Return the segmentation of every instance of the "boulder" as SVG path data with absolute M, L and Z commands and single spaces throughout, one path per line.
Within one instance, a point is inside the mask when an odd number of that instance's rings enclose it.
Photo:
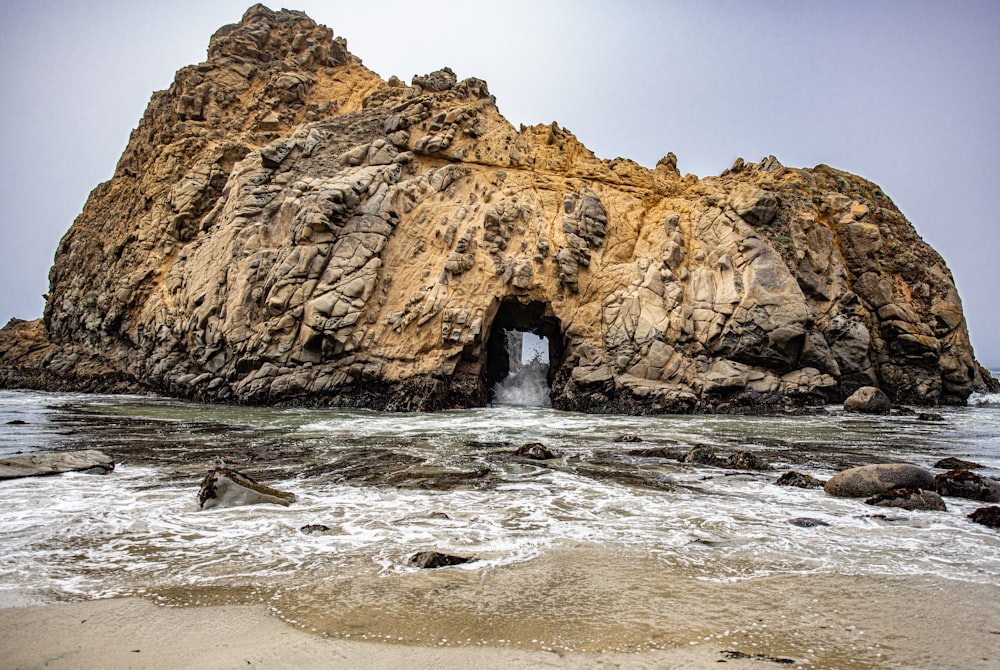
M 824 486 L 825 493 L 838 497 L 859 498 L 883 494 L 898 488 L 935 490 L 935 476 L 927 470 L 911 464 L 880 464 L 856 467 L 840 472 L 829 480 Z
M 919 421 L 930 422 L 944 422 L 944 418 L 940 414 L 929 412 L 922 412 L 917 415 L 916 419 Z
M 977 523 L 996 529 L 1000 529 L 1000 507 L 996 506 L 978 508 L 967 517 Z
M 73 452 L 43 453 L 9 456 L 0 459 L 0 480 L 36 476 L 43 476 L 75 471 L 86 472 L 94 474 L 106 474 L 114 470 L 115 465 L 112 458 L 97 450 L 82 450 Z
M 780 486 L 789 486 L 803 488 L 814 488 L 823 487 L 826 482 L 818 479 L 807 474 L 796 471 L 790 471 L 781 475 L 775 483 Z
M 866 386 L 860 388 L 856 391 L 844 401 L 844 410 L 852 412 L 871 414 L 888 414 L 891 408 L 891 404 L 890 400 L 886 394 L 876 387 L 870 386 Z
M 243 474 L 225 466 L 220 466 L 211 470 L 202 482 L 199 494 L 199 504 L 202 509 L 220 508 L 259 504 L 275 504 L 287 506 L 296 500 L 296 496 L 291 493 L 278 490 L 259 483 Z
M 413 555 L 408 559 L 408 563 L 413 566 L 423 569 L 430 569 L 458 565 L 472 562 L 471 558 L 457 556 L 435 551 L 422 551 Z
M 940 474 L 935 477 L 937 491 L 942 495 L 987 502 L 1000 502 L 1000 481 L 978 475 L 967 470 L 954 470 Z
M 886 493 L 877 495 L 865 500 L 866 504 L 884 507 L 890 507 L 903 509 L 911 511 L 915 510 L 932 511 L 946 511 L 946 506 L 940 495 L 933 491 L 918 489 L 911 489 L 901 488 L 892 490 Z

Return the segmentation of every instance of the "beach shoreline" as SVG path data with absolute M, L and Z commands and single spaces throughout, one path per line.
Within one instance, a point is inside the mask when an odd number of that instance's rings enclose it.
M 132 668 L 286 668 L 307 669 L 404 668 L 411 670 L 453 668 L 501 669 L 518 668 L 710 668 L 725 660 L 727 668 L 783 667 L 759 658 L 730 658 L 723 646 L 706 644 L 637 654 L 611 653 L 588 654 L 551 652 L 504 647 L 414 646 L 326 638 L 301 631 L 269 614 L 264 607 L 249 605 L 218 605 L 195 607 L 162 607 L 140 598 L 130 597 L 8 608 L 0 608 L 0 646 L 4 651 L 3 667 L 24 670 L 35 668 L 67 669 L 98 668 L 109 670 Z

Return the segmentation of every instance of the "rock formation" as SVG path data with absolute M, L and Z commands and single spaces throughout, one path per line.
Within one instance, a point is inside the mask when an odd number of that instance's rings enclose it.
M 601 160 L 558 124 L 514 128 L 501 115 L 484 81 L 458 78 L 447 68 L 403 82 L 393 76 L 385 82 L 346 50 L 346 42 L 301 13 L 256 6 L 211 38 L 206 62 L 180 70 L 170 88 L 154 94 L 110 181 L 97 187 L 57 250 L 43 322 L 12 322 L 0 337 L 0 383 L 8 386 L 149 391 L 205 400 L 362 406 L 402 411 L 484 405 L 507 364 L 503 329 L 530 331 L 548 338 L 553 406 L 562 409 L 623 412 L 734 411 L 841 400 L 861 386 L 878 385 L 896 402 L 961 403 L 983 380 L 973 356 L 958 294 L 948 269 L 876 184 L 823 165 L 810 169 L 785 168 L 773 156 L 752 164 L 741 159 L 717 178 L 682 177 L 669 153 L 651 171 L 627 159 Z

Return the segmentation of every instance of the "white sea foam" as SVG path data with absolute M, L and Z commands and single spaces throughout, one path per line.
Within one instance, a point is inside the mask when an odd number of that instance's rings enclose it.
M 906 418 L 805 417 L 786 419 L 734 417 L 593 417 L 526 407 L 497 407 L 422 415 L 398 415 L 336 410 L 257 413 L 249 418 L 260 425 L 290 424 L 296 437 L 313 439 L 311 460 L 329 464 L 364 436 L 364 441 L 385 442 L 440 467 L 466 467 L 471 463 L 488 463 L 500 480 L 493 488 L 434 491 L 351 485 L 321 478 L 290 478 L 266 483 L 296 493 L 299 501 L 288 508 L 270 505 L 203 511 L 196 506 L 198 475 L 164 481 L 164 468 L 123 465 L 106 477 L 77 474 L 0 482 L 5 503 L 0 509 L 0 589 L 24 588 L 87 595 L 111 595 L 202 584 L 238 585 L 248 583 L 301 584 L 370 571 L 391 575 L 411 571 L 405 560 L 415 551 L 433 549 L 477 558 L 466 570 L 524 562 L 554 547 L 582 543 L 640 551 L 699 578 L 726 581 L 776 573 L 826 571 L 844 574 L 931 575 L 984 584 L 1000 572 L 1000 536 L 964 518 L 980 504 L 949 497 L 947 513 L 883 510 L 809 490 L 774 486 L 778 473 L 746 476 L 715 468 L 692 467 L 661 459 L 637 459 L 627 472 L 657 476 L 674 490 L 649 489 L 578 473 L 572 465 L 624 447 L 612 439 L 629 431 L 643 436 L 645 446 L 707 444 L 763 449 L 774 464 L 804 449 L 850 458 L 897 457 L 927 465 L 943 455 L 969 456 L 993 468 L 998 465 L 999 414 L 991 407 L 947 409 L 944 424 L 927 424 Z M 487 453 L 537 440 L 557 451 L 557 460 L 544 464 L 482 460 Z M 814 467 L 800 461 L 788 465 L 825 478 L 834 472 L 826 460 Z M 788 523 L 795 517 L 811 517 L 830 525 L 803 529 Z M 298 528 L 319 522 L 331 531 L 306 536 Z M 131 414 L 142 414 L 141 405 L 131 405 Z M 192 417 L 206 411 L 192 405 Z

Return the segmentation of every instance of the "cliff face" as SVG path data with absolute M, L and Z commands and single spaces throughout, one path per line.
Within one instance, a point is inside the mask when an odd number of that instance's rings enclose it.
M 735 164 L 718 178 L 681 177 L 670 153 L 652 171 L 626 159 L 600 160 L 557 124 L 515 129 L 500 115 L 484 81 L 457 81 L 450 69 L 387 83 L 363 66 L 330 31 L 297 12 L 274 12 L 258 5 L 211 37 L 207 62 L 180 70 L 169 90 L 155 93 L 111 180 L 97 187 L 57 251 L 43 324 L 12 324 L 0 339 L 3 378 L 8 385 L 152 390 L 188 397 L 258 403 L 294 402 L 414 410 L 485 404 L 491 386 L 507 370 L 503 328 L 532 331 L 549 338 L 553 404 L 564 409 L 623 412 L 729 410 L 840 399 L 860 385 L 877 384 L 898 402 L 959 403 L 980 383 L 957 291 L 946 266 L 875 184 L 832 168 L 786 169 L 775 159 Z

